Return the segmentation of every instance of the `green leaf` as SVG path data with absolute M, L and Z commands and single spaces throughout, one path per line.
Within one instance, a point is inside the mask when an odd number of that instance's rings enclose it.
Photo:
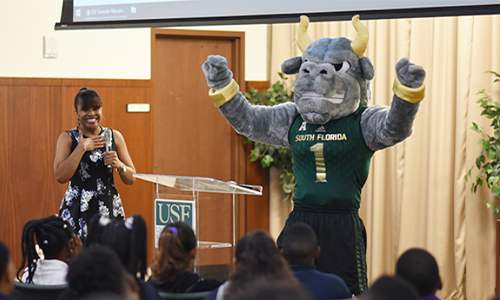
M 478 125 L 474 122 L 472 122 L 473 126 L 469 128 L 472 130 L 476 132 L 481 133 L 479 130 L 479 129 Z
M 481 157 L 482 157 L 484 156 L 480 156 L 476 158 L 476 165 L 477 169 L 481 169 Z
M 492 160 L 496 158 L 496 152 L 495 150 L 490 148 L 488 151 L 488 158 Z
M 274 160 L 272 156 L 268 154 L 267 154 L 261 159 L 261 163 L 263 167 L 271 167 L 272 164 Z
M 250 161 L 253 162 L 257 161 L 260 157 L 260 153 L 258 149 L 253 149 L 250 151 L 249 158 L 250 156 Z

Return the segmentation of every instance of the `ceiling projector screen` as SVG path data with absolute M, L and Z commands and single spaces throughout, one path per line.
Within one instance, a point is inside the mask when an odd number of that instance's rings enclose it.
M 462 15 L 483 14 L 495 14 L 500 13 L 500 0 L 386 0 L 382 1 L 366 0 L 345 0 L 341 1 L 333 0 L 63 0 L 61 22 L 56 24 L 56 29 L 114 28 L 127 27 L 164 27 L 175 26 L 208 25 L 263 24 L 297 22 L 300 15 L 305 14 L 313 21 L 325 21 L 348 20 L 355 14 L 360 14 L 363 19 L 379 19 Z

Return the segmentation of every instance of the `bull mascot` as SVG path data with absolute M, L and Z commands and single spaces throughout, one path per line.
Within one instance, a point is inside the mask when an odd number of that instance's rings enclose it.
M 396 65 L 396 77 L 393 87 L 394 94 L 391 106 L 376 105 L 367 107 L 371 92 L 371 81 L 374 77 L 374 68 L 369 58 L 362 56 L 366 50 L 369 34 L 357 15 L 351 19 L 358 35 L 354 41 L 342 37 L 334 38 L 323 38 L 313 41 L 307 36 L 308 18 L 303 15 L 297 31 L 297 43 L 304 55 L 288 59 L 281 65 L 284 74 L 297 74 L 294 90 L 294 101 L 270 107 L 249 104 L 234 80 L 224 57 L 210 55 L 202 67 L 210 88 L 209 95 L 215 105 L 236 131 L 255 141 L 292 148 L 296 186 L 293 201 L 295 206 L 286 221 L 284 229 L 296 222 L 308 223 L 316 233 L 321 251 L 315 263 L 318 270 L 328 273 L 334 273 L 344 279 L 351 293 L 358 295 L 367 288 L 366 264 L 366 234 L 364 225 L 358 214 L 361 198 L 361 190 L 367 178 L 371 158 L 374 152 L 394 145 L 406 139 L 412 132 L 413 122 L 424 94 L 425 69 L 409 62 L 408 58 L 402 58 Z M 277 241 L 279 248 L 283 237 L 283 230 Z

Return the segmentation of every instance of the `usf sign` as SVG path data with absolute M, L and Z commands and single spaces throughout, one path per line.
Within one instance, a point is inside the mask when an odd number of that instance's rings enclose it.
M 196 214 L 195 201 L 178 200 L 160 199 L 155 199 L 155 246 L 158 247 L 158 241 L 161 233 L 165 225 L 169 224 L 174 222 L 181 221 L 185 222 L 191 226 L 196 233 Z

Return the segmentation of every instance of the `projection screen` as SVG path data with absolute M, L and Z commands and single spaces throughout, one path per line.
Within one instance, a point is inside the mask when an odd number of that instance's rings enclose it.
M 461 15 L 496 14 L 500 13 L 500 0 L 383 0 L 345 0 L 341 1 L 333 0 L 63 0 L 63 6 L 61 22 L 56 24 L 56 29 L 112 28 L 127 27 L 157 27 L 205 25 L 266 24 L 296 22 L 301 14 L 307 14 L 312 21 L 325 21 L 348 20 L 355 14 L 361 14 L 365 20 L 369 19 L 448 16 Z

